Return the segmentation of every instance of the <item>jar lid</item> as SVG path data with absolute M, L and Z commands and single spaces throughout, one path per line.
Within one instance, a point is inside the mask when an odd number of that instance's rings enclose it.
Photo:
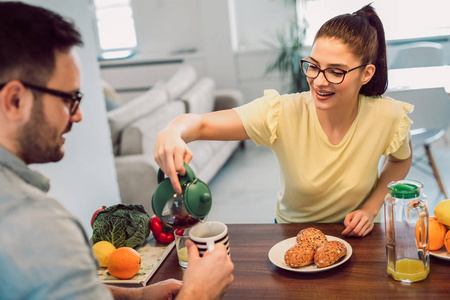
M 393 197 L 401 199 L 410 199 L 419 197 L 421 193 L 421 189 L 422 187 L 421 185 L 418 181 L 417 184 L 409 182 L 401 181 L 399 182 L 394 182 L 388 185 L 389 192 Z

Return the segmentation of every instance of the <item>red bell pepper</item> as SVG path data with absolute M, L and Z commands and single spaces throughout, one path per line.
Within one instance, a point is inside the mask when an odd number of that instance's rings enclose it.
M 173 241 L 174 239 L 174 235 L 173 233 L 174 229 L 170 228 L 162 223 L 162 221 L 155 215 L 154 215 L 150 218 L 149 225 L 149 226 L 156 240 L 161 243 L 167 244 Z

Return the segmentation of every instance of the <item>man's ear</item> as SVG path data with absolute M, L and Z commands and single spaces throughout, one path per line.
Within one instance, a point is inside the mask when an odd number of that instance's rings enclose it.
M 364 68 L 362 83 L 364 85 L 368 83 L 371 80 L 375 73 L 376 69 L 376 68 L 374 65 L 370 64 Z
M 0 110 L 5 117 L 13 121 L 20 121 L 29 114 L 30 108 L 29 108 L 31 101 L 29 101 L 29 95 L 27 95 L 26 90 L 22 83 L 16 80 L 14 80 L 7 83 L 0 91 Z

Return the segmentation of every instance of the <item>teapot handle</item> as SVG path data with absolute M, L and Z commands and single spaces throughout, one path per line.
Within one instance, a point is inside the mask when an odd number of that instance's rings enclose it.
M 194 180 L 196 177 L 193 171 L 189 165 L 185 162 L 184 163 L 184 167 L 186 171 L 186 174 L 183 176 L 178 175 L 180 179 L 181 178 L 187 177 L 188 180 L 186 181 L 190 182 L 194 181 Z M 158 184 L 162 182 L 164 180 L 165 176 L 164 172 L 160 169 L 158 171 L 157 178 Z

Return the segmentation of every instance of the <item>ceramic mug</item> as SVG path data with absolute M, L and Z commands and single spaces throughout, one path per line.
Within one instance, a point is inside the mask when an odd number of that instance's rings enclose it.
M 207 251 L 214 251 L 214 245 L 218 243 L 223 243 L 227 250 L 227 254 L 230 255 L 230 246 L 228 236 L 228 230 L 227 226 L 223 223 L 214 221 L 208 221 L 210 222 L 200 223 L 191 228 L 189 232 L 189 238 L 195 243 L 199 250 L 201 256 Z

